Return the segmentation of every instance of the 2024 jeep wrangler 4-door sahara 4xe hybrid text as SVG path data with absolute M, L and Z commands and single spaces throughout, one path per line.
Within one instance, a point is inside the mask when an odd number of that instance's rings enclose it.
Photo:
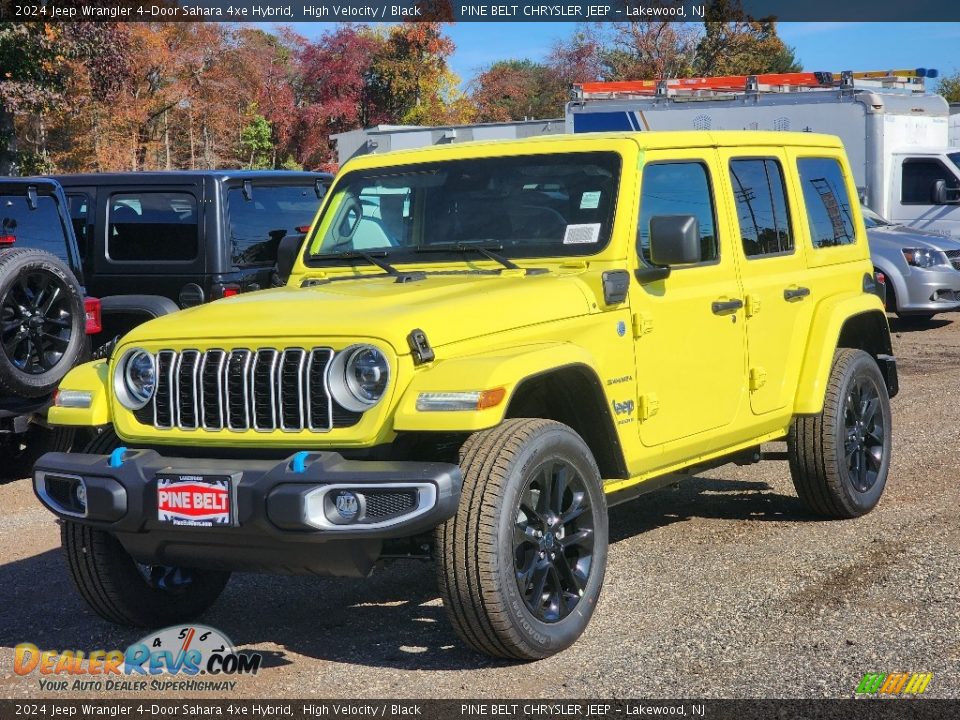
M 453 625 L 466 643 L 484 653 L 516 659 L 541 659 L 570 645 L 584 631 L 599 598 L 607 556 L 607 507 L 694 468 L 759 459 L 761 443 L 785 439 L 796 490 L 812 511 L 827 517 L 856 517 L 874 508 L 887 480 L 891 443 L 890 397 L 897 391 L 896 367 L 850 171 L 838 139 L 813 134 L 668 132 L 575 136 L 421 149 L 352 159 L 334 182 L 301 250 L 282 242 L 280 261 L 292 269 L 288 286 L 213 303 L 145 324 L 124 337 L 109 360 L 79 366 L 62 383 L 72 402 L 51 409 L 52 423 L 106 428 L 84 454 L 47 453 L 35 467 L 35 493 L 62 521 L 62 540 L 79 592 L 100 615 L 119 623 L 162 626 L 198 614 L 213 604 L 234 569 L 366 575 L 380 559 L 410 554 L 436 557 L 441 595 Z

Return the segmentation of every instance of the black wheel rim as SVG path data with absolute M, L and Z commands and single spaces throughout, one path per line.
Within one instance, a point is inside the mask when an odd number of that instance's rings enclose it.
M 544 464 L 533 473 L 520 494 L 513 540 L 516 581 L 527 608 L 535 618 L 546 623 L 559 622 L 571 613 L 581 600 L 593 566 L 594 544 L 594 519 L 584 478 L 568 462 L 557 460 Z
M 844 442 L 845 462 L 849 479 L 853 487 L 861 493 L 867 493 L 876 483 L 882 466 L 886 439 L 886 429 L 879 391 L 874 384 L 868 380 L 859 378 L 854 380 L 848 392 L 844 407 Z
M 39 270 L 23 272 L 7 293 L 0 308 L 0 342 L 7 357 L 14 366 L 30 375 L 40 375 L 53 369 L 62 359 L 69 345 L 74 320 L 71 308 L 71 294 L 64 281 L 49 272 Z

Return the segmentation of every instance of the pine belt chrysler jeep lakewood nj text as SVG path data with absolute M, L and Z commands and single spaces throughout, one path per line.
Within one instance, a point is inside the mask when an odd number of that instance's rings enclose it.
M 100 615 L 119 623 L 162 626 L 198 614 L 213 604 L 233 569 L 366 575 L 380 559 L 410 554 L 436 557 L 442 600 L 462 640 L 480 651 L 510 658 L 539 659 L 569 646 L 584 631 L 599 598 L 607 557 L 607 507 L 695 468 L 759 459 L 761 443 L 786 439 L 793 483 L 811 510 L 830 518 L 862 516 L 877 504 L 886 482 L 892 442 L 889 399 L 897 390 L 897 373 L 850 169 L 838 139 L 814 134 L 666 132 L 552 137 L 529 141 L 459 145 L 360 157 L 342 168 L 301 248 L 282 240 L 279 261 L 291 270 L 287 287 L 234 297 L 149 322 L 122 338 L 111 358 L 79 366 L 64 379 L 50 422 L 104 428 L 83 454 L 48 453 L 36 464 L 34 480 L 38 498 L 62 520 L 63 545 L 79 592 Z

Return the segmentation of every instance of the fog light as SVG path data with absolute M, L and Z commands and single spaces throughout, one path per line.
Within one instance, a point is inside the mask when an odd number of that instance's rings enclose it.
M 79 482 L 76 486 L 74 492 L 76 500 L 81 509 L 85 511 L 87 502 L 87 493 L 85 485 L 83 482 Z
M 338 515 L 344 520 L 349 522 L 355 519 L 359 512 L 360 508 L 359 498 L 355 493 L 347 491 L 340 491 L 335 498 L 335 505 Z

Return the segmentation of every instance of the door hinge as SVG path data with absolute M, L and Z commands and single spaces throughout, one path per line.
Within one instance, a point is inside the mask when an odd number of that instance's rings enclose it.
M 756 294 L 747 294 L 746 299 L 746 306 L 745 313 L 748 318 L 756 315 L 760 312 L 761 304 L 760 296 Z
M 763 387 L 766 383 L 767 374 L 764 368 L 760 367 L 750 368 L 749 377 L 750 391 L 755 391 Z
M 653 319 L 651 315 L 646 313 L 635 313 L 632 317 L 633 335 L 635 339 L 639 339 L 640 337 L 653 331 Z
M 638 417 L 641 422 L 646 420 L 656 415 L 659 409 L 659 401 L 655 393 L 650 393 L 639 396 L 638 409 Z

